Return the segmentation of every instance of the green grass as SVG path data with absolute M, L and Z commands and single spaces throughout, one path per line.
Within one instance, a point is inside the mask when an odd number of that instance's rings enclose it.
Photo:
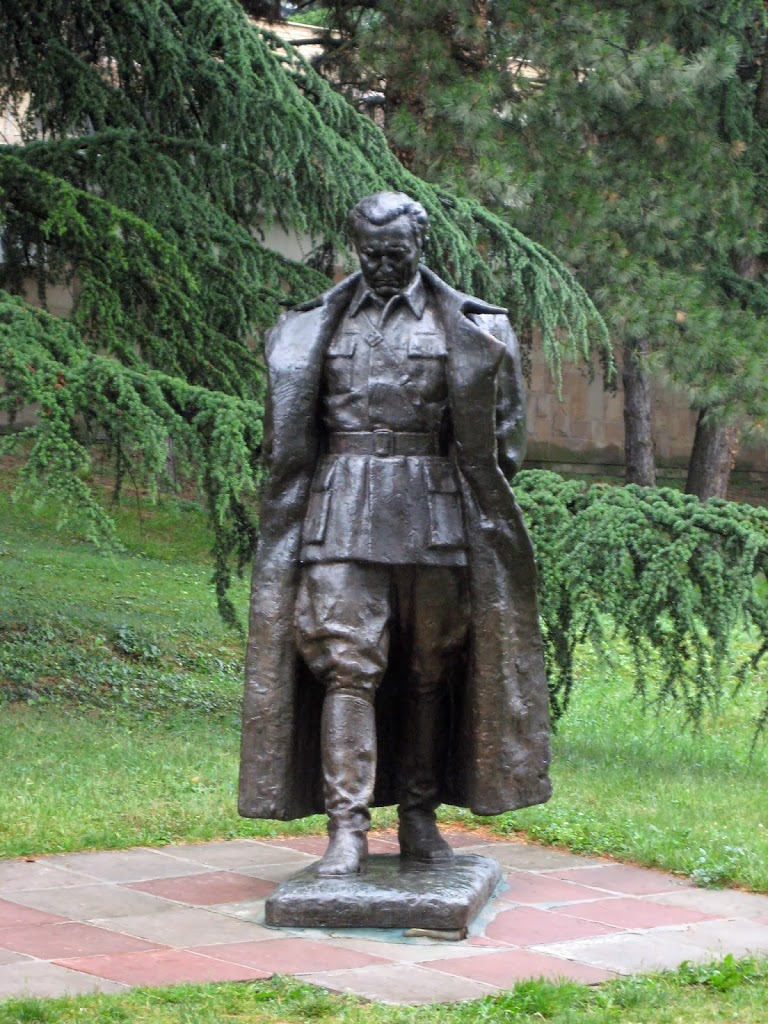
M 518 983 L 510 993 L 447 1006 L 401 1007 L 371 1004 L 353 998 L 336 996 L 289 979 L 275 978 L 266 982 L 173 987 L 162 989 L 135 989 L 124 994 L 84 996 L 54 999 L 14 999 L 0 1004 L 0 1024 L 224 1024 L 298 1024 L 311 1021 L 330 1024 L 436 1024 L 449 1020 L 454 1024 L 541 1024 L 678 1024 L 716 1024 L 737 1021 L 741 1024 L 764 1024 L 768 994 L 768 963 L 727 959 L 720 964 L 701 967 L 684 967 L 677 972 L 613 981 L 593 990 L 573 983 L 556 984 L 540 981 Z
M 521 828 L 538 841 L 563 845 L 579 852 L 600 853 L 689 875 L 701 885 L 714 886 L 735 883 L 764 892 L 768 888 L 768 746 L 763 736 L 752 750 L 753 723 L 765 698 L 766 680 L 759 677 L 725 702 L 694 731 L 679 708 L 644 709 L 627 679 L 582 652 L 580 671 L 581 683 L 575 688 L 573 703 L 554 742 L 555 797 L 547 804 L 496 818 L 495 828 Z
M 54 530 L 55 510 L 44 508 L 34 515 L 10 501 L 8 490 L 0 487 L 0 686 L 5 699 L 0 744 L 0 856 L 171 843 L 232 836 L 273 834 L 286 826 L 240 819 L 235 811 L 243 640 L 219 620 L 209 580 L 205 515 L 194 503 L 165 499 L 154 509 L 141 502 L 142 525 L 130 504 L 118 516 L 124 555 L 102 555 L 77 540 L 75 533 Z M 572 705 L 554 740 L 554 795 L 549 804 L 482 822 L 460 809 L 444 808 L 442 818 L 471 827 L 485 824 L 502 833 L 521 831 L 540 841 L 610 855 L 691 875 L 702 885 L 736 884 L 768 892 L 768 748 L 764 739 L 750 752 L 755 717 L 762 705 L 768 680 L 759 677 L 706 718 L 698 732 L 692 732 L 675 706 L 654 714 L 632 698 L 629 667 L 619 652 L 611 669 L 584 649 Z M 293 823 L 288 830 L 321 830 L 322 818 Z M 236 605 L 245 611 L 248 588 L 243 580 L 235 589 Z M 385 810 L 376 820 L 389 824 L 393 815 Z
M 240 819 L 235 810 L 243 639 L 220 623 L 209 581 L 208 534 L 203 511 L 192 502 L 167 498 L 154 508 L 141 501 L 117 513 L 124 554 L 102 555 L 77 539 L 76 530 L 55 531 L 55 508 L 34 513 L 10 501 L 7 486 L 0 485 L 0 715 L 0 856 L 148 845 L 324 828 L 323 818 L 284 824 Z M 754 719 L 762 704 L 767 681 L 761 677 L 723 704 L 694 734 L 673 706 L 655 715 L 631 698 L 630 673 L 619 652 L 611 670 L 584 649 L 572 706 L 554 741 L 554 798 L 547 805 L 483 821 L 458 808 L 442 808 L 443 820 L 469 827 L 489 826 L 502 833 L 522 830 L 538 840 L 692 874 L 701 884 L 737 884 L 768 891 L 768 752 L 764 740 L 750 753 Z M 335 996 L 288 979 L 236 985 L 188 986 L 59 999 L 13 999 L 0 1004 L 0 1024 L 281 1024 L 309 1021 L 372 1024 L 503 1022 L 570 1024 L 709 1024 L 728 1021 L 763 1024 L 768 996 L 768 964 L 728 959 L 719 964 L 612 982 L 594 990 L 570 983 L 524 982 L 505 995 L 451 1006 L 389 1007 Z M 235 586 L 235 604 L 246 610 L 247 584 Z M 383 811 L 377 821 L 390 824 L 393 814 Z

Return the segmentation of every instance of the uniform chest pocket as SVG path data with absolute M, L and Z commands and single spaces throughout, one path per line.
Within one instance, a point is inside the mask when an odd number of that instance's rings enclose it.
M 408 343 L 408 358 L 444 359 L 448 356 L 444 339 L 439 334 L 432 332 L 416 332 L 410 336 Z
M 445 370 L 447 354 L 445 343 L 442 337 L 434 333 L 414 333 L 409 339 L 407 351 L 408 357 L 408 377 L 424 391 L 428 398 L 442 391 L 445 378 Z
M 325 364 L 325 372 L 327 389 L 330 394 L 346 393 L 354 389 L 354 357 L 359 339 L 357 334 L 345 333 L 332 339 L 326 351 Z

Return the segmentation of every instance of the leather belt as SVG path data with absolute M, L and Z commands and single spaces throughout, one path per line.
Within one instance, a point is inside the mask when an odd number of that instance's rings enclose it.
M 381 428 L 368 432 L 336 432 L 329 435 L 329 454 L 362 455 L 382 457 L 417 455 L 439 455 L 438 438 L 429 432 L 402 432 Z

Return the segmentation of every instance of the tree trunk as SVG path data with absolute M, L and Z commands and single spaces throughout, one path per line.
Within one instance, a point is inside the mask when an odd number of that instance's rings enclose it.
M 709 409 L 703 409 L 699 413 L 686 484 L 686 493 L 695 494 L 703 501 L 713 497 L 726 498 L 730 474 L 733 466 L 738 445 L 739 432 L 735 424 L 719 422 Z
M 624 388 L 625 462 L 625 478 L 627 482 L 647 486 L 656 486 L 654 447 L 651 425 L 651 391 L 650 378 L 644 361 L 649 351 L 647 339 L 635 340 L 625 342 L 623 353 L 622 379 Z
M 282 21 L 281 4 L 278 0 L 240 0 L 241 5 L 249 16 L 259 20 L 264 20 L 270 23 Z
M 755 119 L 760 127 L 765 128 L 768 123 L 768 34 L 765 35 L 760 64 L 761 69 L 755 94 L 754 109 L 754 113 Z

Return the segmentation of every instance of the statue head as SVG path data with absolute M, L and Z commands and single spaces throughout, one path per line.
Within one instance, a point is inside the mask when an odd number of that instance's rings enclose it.
M 383 298 L 388 298 L 407 287 L 415 277 L 428 230 L 428 216 L 423 206 L 403 193 L 382 192 L 363 198 L 349 213 L 350 233 L 359 258 L 362 274 L 369 288 Z

